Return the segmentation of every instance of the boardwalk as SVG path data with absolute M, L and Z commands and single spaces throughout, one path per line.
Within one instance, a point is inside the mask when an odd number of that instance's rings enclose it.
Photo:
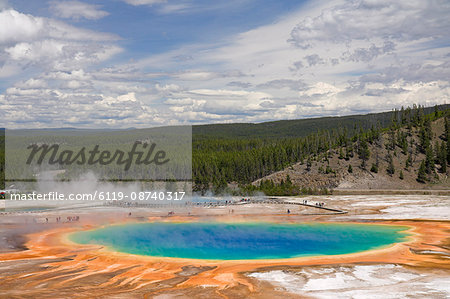
M 150 208 L 189 207 L 197 207 L 212 208 L 216 207 L 237 206 L 247 205 L 251 204 L 270 205 L 291 205 L 302 206 L 332 212 L 331 214 L 345 214 L 349 212 L 332 208 L 325 207 L 317 202 L 315 203 L 304 203 L 293 201 L 291 202 L 292 198 L 266 198 L 260 199 L 244 198 L 240 200 L 220 200 L 200 202 L 196 202 L 188 201 L 180 203 L 180 202 L 175 203 L 159 204 L 146 203 L 146 204 L 135 202 L 109 202 L 104 204 L 110 206 L 133 207 L 146 207 Z

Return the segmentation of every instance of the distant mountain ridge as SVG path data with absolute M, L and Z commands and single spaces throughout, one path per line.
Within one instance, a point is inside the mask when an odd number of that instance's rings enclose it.
M 361 115 L 355 115 L 335 117 L 325 117 L 274 121 L 258 123 L 242 123 L 193 125 L 193 134 L 194 138 L 258 138 L 300 137 L 304 137 L 321 130 L 329 130 L 339 128 L 345 128 L 349 130 L 355 127 L 360 127 L 365 130 L 369 129 L 373 126 L 387 127 L 392 121 L 393 114 L 401 110 L 394 110 L 388 112 L 372 113 Z M 450 104 L 444 104 L 433 107 L 427 107 L 423 108 L 424 114 L 431 114 L 435 109 L 442 111 L 450 108 Z

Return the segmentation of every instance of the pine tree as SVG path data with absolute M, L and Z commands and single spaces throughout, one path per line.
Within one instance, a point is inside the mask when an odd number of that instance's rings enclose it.
M 442 141 L 440 148 L 439 146 L 438 156 L 438 160 L 441 167 L 441 171 L 442 173 L 446 173 L 447 171 L 447 150 L 446 145 L 444 141 Z
M 418 125 L 422 125 L 424 118 L 424 114 L 425 116 L 423 106 L 419 105 L 418 104 L 417 113 L 417 123 Z
M 312 163 L 310 155 L 307 160 L 307 165 L 306 170 L 309 171 L 311 170 Z
M 339 157 L 337 158 L 341 159 L 344 159 L 344 155 L 343 152 L 342 147 L 340 147 L 339 152 Z
M 426 170 L 425 161 L 422 161 L 419 168 L 418 174 L 417 181 L 421 183 L 425 183 L 427 181 Z
M 351 158 L 353 157 L 353 147 L 350 143 L 346 148 L 346 155 L 345 160 L 347 160 L 347 161 Z
M 292 182 L 290 178 L 289 173 L 286 178 L 286 182 L 287 186 L 292 186 Z
M 392 176 L 395 172 L 395 167 L 393 163 L 393 158 L 391 154 L 389 153 L 388 152 L 387 159 L 388 165 L 386 170 L 389 175 Z
M 395 131 L 392 127 L 389 131 L 388 139 L 388 143 L 386 145 L 386 149 L 390 150 L 394 150 L 396 145 Z
M 433 151 L 431 146 L 429 146 L 426 150 L 425 167 L 426 165 L 426 173 L 429 174 L 434 170 L 434 158 Z
M 447 163 L 446 162 L 442 164 L 441 167 L 441 173 L 447 173 Z
M 402 181 L 404 178 L 404 176 L 403 171 L 400 171 L 399 177 Z
M 374 173 L 378 173 L 378 167 L 374 162 L 371 167 L 370 171 Z
M 407 127 L 410 131 L 411 127 L 411 108 L 408 106 L 405 111 L 405 122 L 407 123 Z
M 366 167 L 366 161 L 369 159 L 370 155 L 370 151 L 368 147 L 367 141 L 364 139 L 362 139 L 360 143 L 359 150 L 359 157 L 362 161 L 361 166 L 364 170 Z
M 409 153 L 405 163 L 405 169 L 408 170 L 412 163 L 412 157 L 411 153 Z
M 349 165 L 348 167 L 348 171 L 349 173 L 353 173 L 353 170 L 352 165 Z
M 328 165 L 327 164 L 325 173 L 327 174 L 331 173 L 335 173 L 335 171 Z
M 420 152 L 425 153 L 427 149 L 430 145 L 430 139 L 428 135 L 427 129 L 425 125 L 422 125 L 419 132 L 419 146 Z
M 405 125 L 406 123 L 406 116 L 405 111 L 403 106 L 402 106 L 400 111 L 401 125 Z
M 407 134 L 402 132 L 400 133 L 399 134 L 399 144 L 402 149 L 402 153 L 405 155 L 407 154 L 408 150 L 408 143 L 406 135 Z

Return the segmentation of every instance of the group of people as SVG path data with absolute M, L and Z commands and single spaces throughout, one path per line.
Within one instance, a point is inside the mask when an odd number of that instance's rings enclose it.
M 317 202 L 316 201 L 315 206 L 320 207 L 322 207 L 326 204 L 323 202 Z M 307 200 L 303 200 L 302 203 L 303 204 L 307 205 L 308 203 L 308 201 Z
M 65 222 L 72 222 L 79 221 L 80 217 L 78 216 L 67 216 L 67 221 Z M 57 216 L 59 217 L 56 217 L 56 223 L 61 223 L 62 221 L 62 220 L 61 216 Z M 45 219 L 45 223 L 49 223 L 49 219 L 47 216 Z M 37 222 L 35 218 L 34 220 L 35 224 Z

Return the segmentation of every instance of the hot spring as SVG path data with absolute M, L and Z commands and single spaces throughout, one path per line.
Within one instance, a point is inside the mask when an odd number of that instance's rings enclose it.
M 109 226 L 93 230 L 76 232 L 69 235 L 71 241 L 81 244 L 95 244 L 107 246 L 111 250 L 132 254 L 159 257 L 166 257 L 217 260 L 279 259 L 308 256 L 347 254 L 380 248 L 405 240 L 407 227 L 382 225 L 362 224 L 306 223 L 296 224 L 254 223 L 231 223 L 209 222 L 177 223 L 154 222 L 145 223 L 117 225 Z

